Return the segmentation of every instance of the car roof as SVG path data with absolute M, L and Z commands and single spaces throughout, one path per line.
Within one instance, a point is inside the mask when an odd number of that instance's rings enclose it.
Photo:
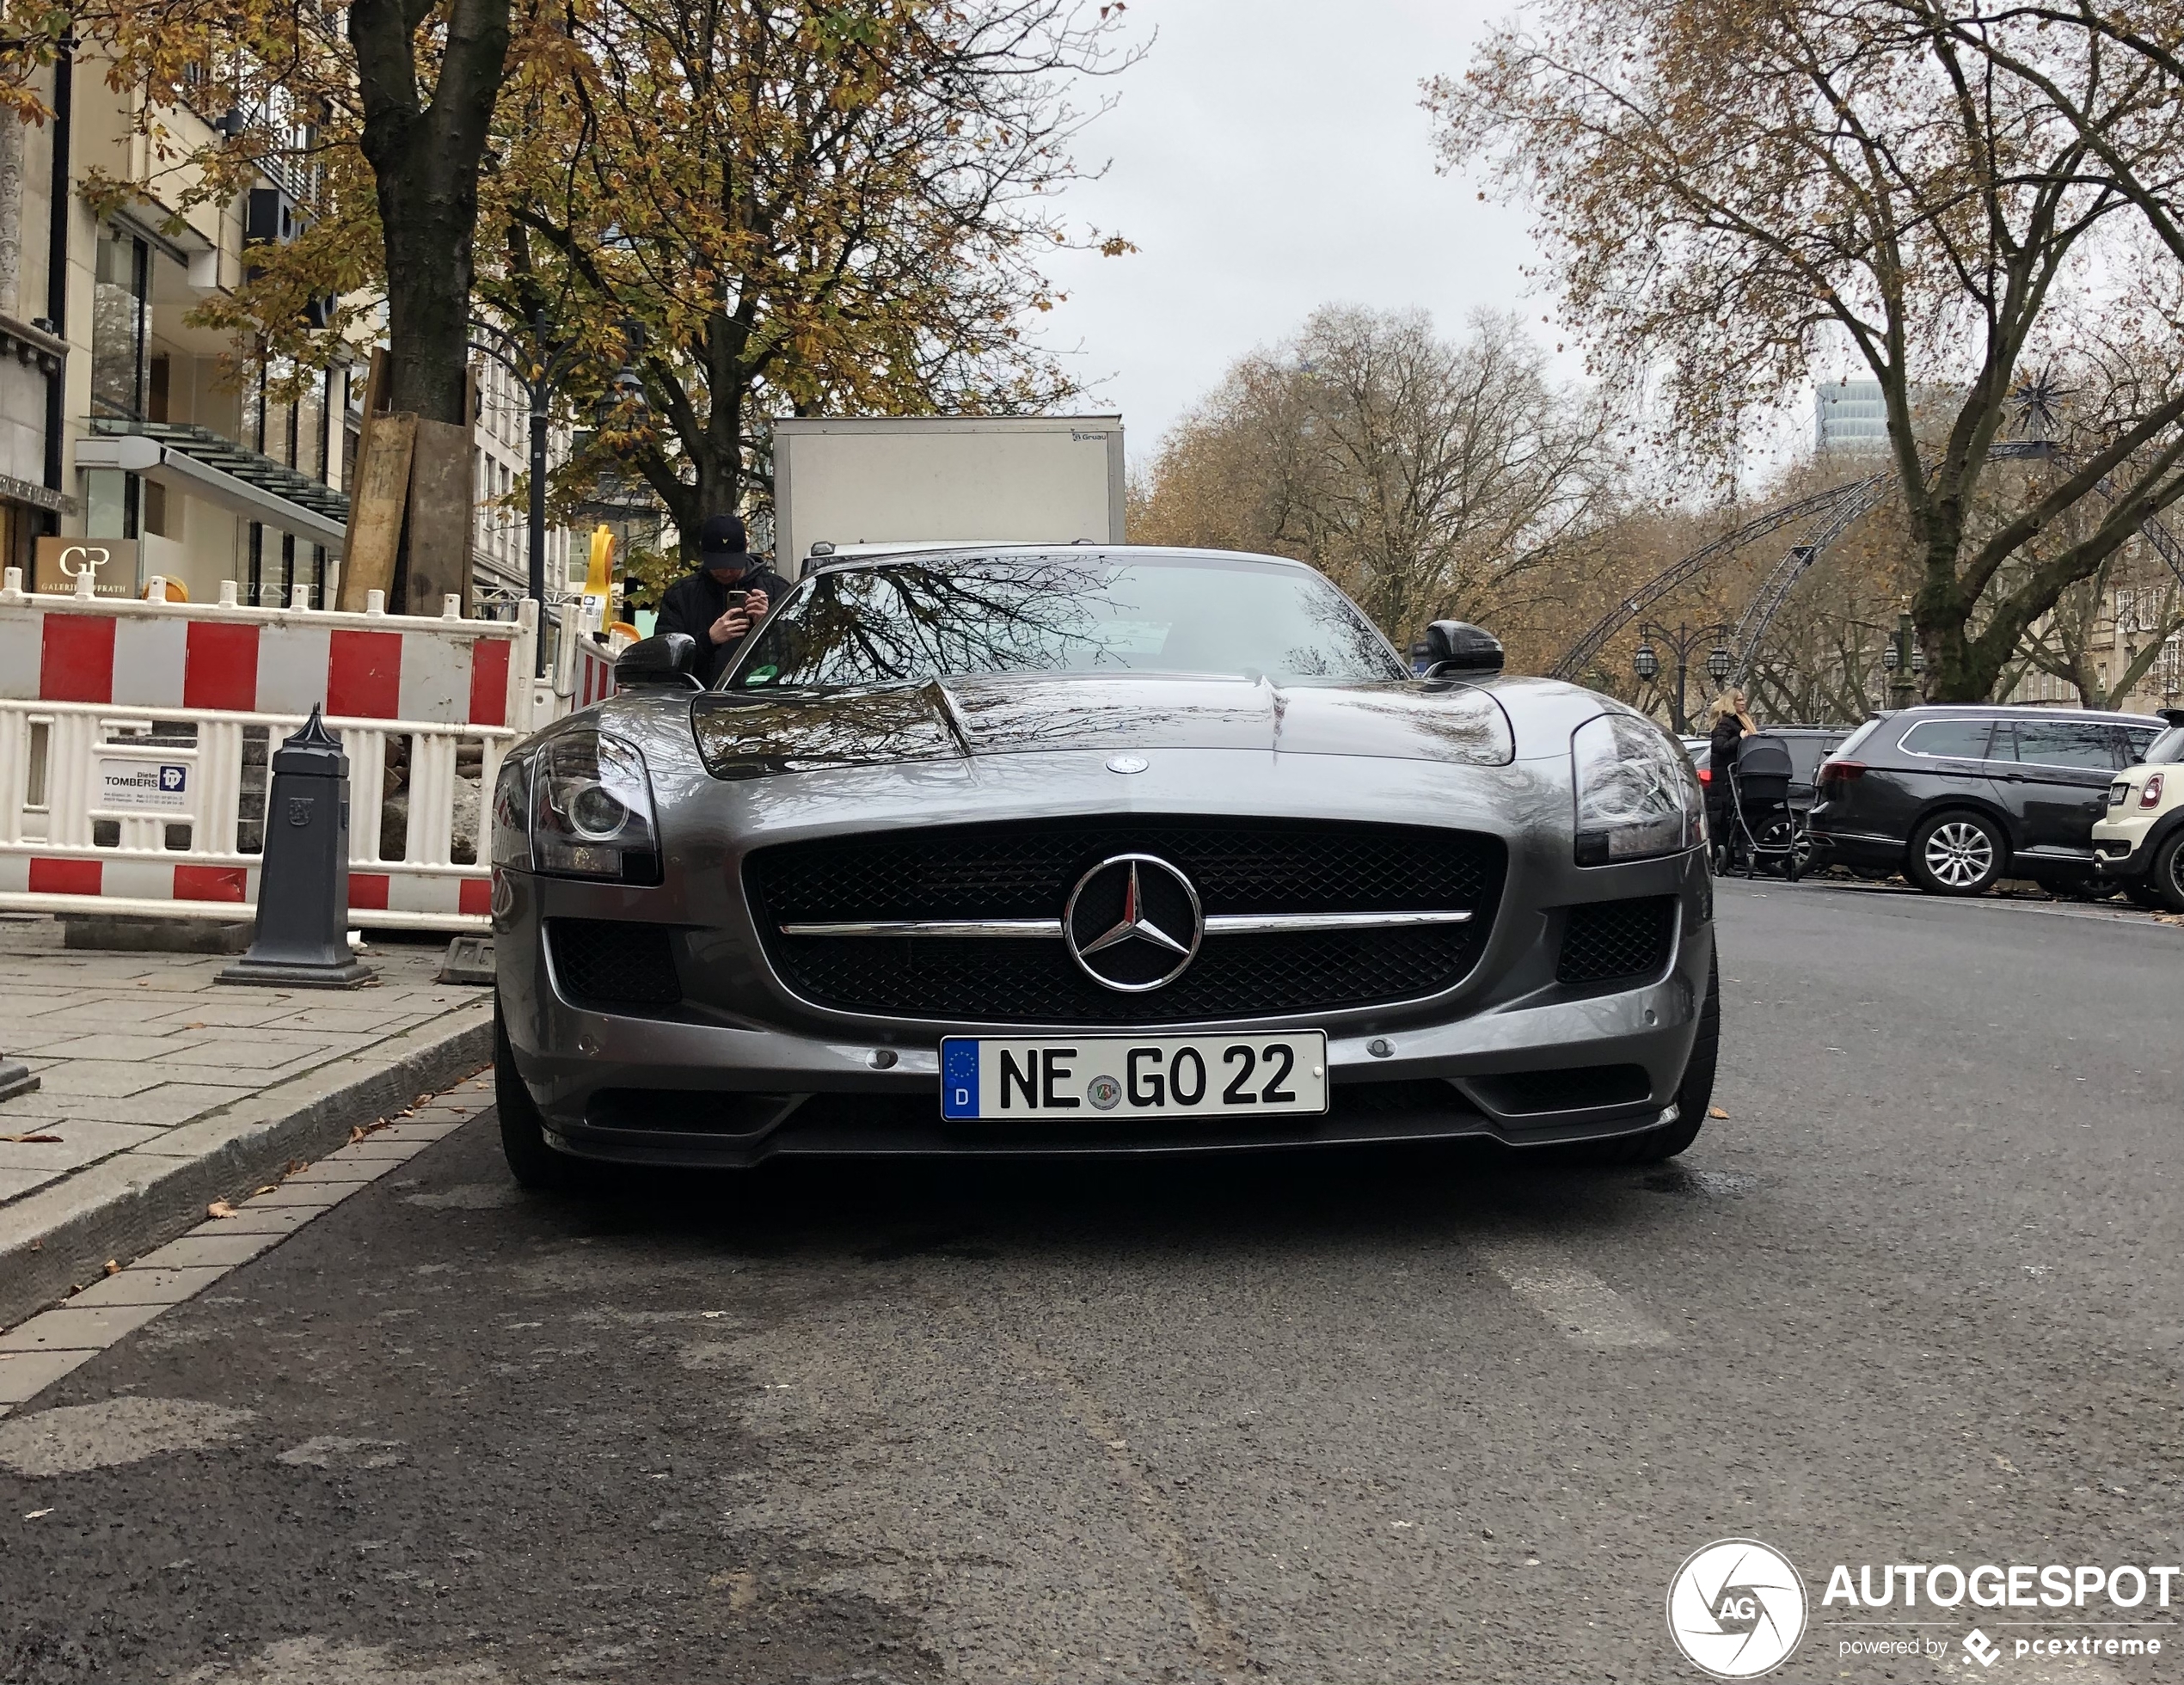
M 2115 711 L 2052 707 L 2037 704 L 1918 704 L 1899 711 L 1889 718 L 1919 719 L 1972 718 L 1996 719 L 2050 716 L 2106 723 L 2121 723 L 2159 726 L 2165 723 L 2156 716 Z
M 899 558 L 923 562 L 954 557 L 977 560 L 1037 559 L 1080 553 L 1093 555 L 1124 555 L 1134 558 L 1210 559 L 1256 562 L 1306 572 L 1316 572 L 1310 565 L 1292 558 L 1202 547 L 1138 545 L 1079 540 L 1041 542 L 969 543 L 940 546 L 907 541 L 898 549 L 870 549 L 851 556 L 812 558 L 813 573 L 886 561 Z

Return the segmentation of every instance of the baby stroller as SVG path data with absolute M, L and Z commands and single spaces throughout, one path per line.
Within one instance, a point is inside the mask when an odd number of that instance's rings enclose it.
M 1804 837 L 1802 818 L 1789 800 L 1794 767 L 1789 750 L 1781 740 L 1759 733 L 1742 739 L 1736 757 L 1727 769 L 1728 800 L 1722 811 L 1724 835 L 1715 839 L 1716 871 L 1726 875 L 1740 861 L 1747 879 L 1758 870 L 1777 873 L 1795 883 L 1809 844 Z

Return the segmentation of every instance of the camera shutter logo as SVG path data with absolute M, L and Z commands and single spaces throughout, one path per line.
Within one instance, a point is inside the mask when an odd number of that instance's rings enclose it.
M 1673 1642 L 1689 1661 L 1709 1674 L 1725 1679 L 1754 1678 L 1779 1666 L 1794 1651 L 1807 1627 L 1807 1603 L 1803 1581 L 1785 1556 L 1757 1540 L 1735 1538 L 1706 1545 L 1686 1559 L 1673 1578 L 1667 1598 L 1667 1621 Z

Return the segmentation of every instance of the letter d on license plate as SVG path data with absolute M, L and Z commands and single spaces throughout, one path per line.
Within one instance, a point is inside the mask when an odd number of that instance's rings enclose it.
M 1150 1116 L 1233 1117 L 1327 1112 L 1328 1094 L 1325 1034 L 1314 1031 L 1252 1035 L 1044 1038 L 1036 1039 L 948 1038 L 942 1042 L 942 1110 L 946 1118 L 989 1120 L 1072 1118 L 1083 1121 Z

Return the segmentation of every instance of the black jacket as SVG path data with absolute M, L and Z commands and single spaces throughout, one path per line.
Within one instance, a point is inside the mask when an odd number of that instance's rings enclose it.
M 709 636 L 709 628 L 728 609 L 727 591 L 731 589 L 702 567 L 672 585 L 662 596 L 654 633 L 684 632 L 695 638 L 698 646 L 692 671 L 710 688 L 730 665 L 740 647 L 741 639 L 715 645 Z M 768 570 L 754 557 L 738 558 L 748 569 L 733 588 L 765 591 L 771 606 L 779 606 L 791 589 L 790 582 Z
M 1709 774 L 1708 800 L 1717 809 L 1730 806 L 1729 769 L 1736 761 L 1745 731 L 1740 720 L 1735 714 L 1725 714 L 1715 721 L 1710 735 Z

